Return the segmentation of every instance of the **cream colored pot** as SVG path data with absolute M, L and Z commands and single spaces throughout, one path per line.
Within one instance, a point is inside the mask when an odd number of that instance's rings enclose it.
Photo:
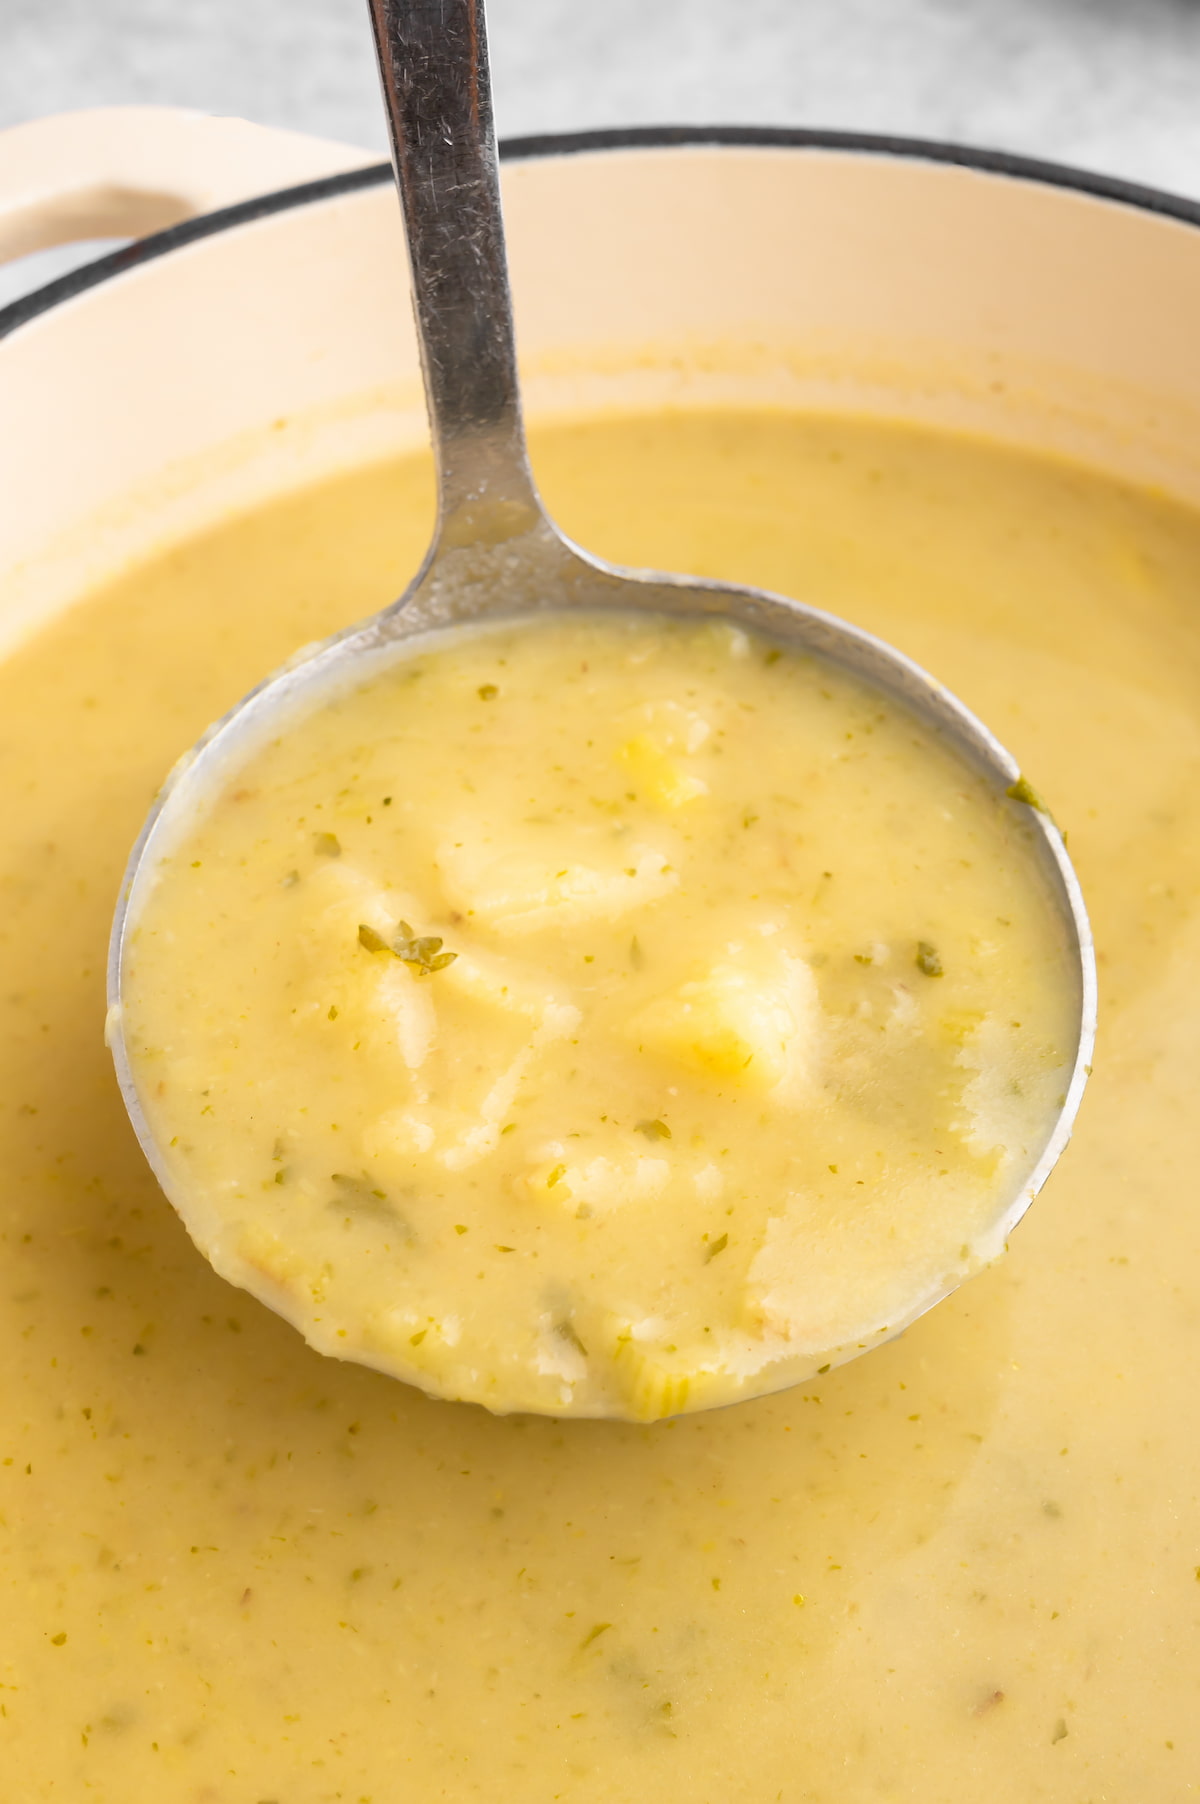
M 1200 207 L 1096 177 L 946 147 L 795 132 L 667 129 L 529 141 L 508 146 L 505 191 L 521 352 L 531 413 L 738 401 L 935 421 L 1066 453 L 1200 500 Z M 0 313 L 0 646 L 129 560 L 227 510 L 423 439 L 425 428 L 399 223 L 387 168 L 351 148 L 166 109 L 124 109 L 49 119 L 0 135 L 0 258 L 75 238 L 156 233 Z

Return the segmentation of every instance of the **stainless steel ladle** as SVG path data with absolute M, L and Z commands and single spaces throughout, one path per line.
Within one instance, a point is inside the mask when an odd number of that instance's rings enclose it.
M 1060 834 L 1048 815 L 1025 802 L 1016 761 L 951 693 L 896 650 L 850 624 L 795 600 L 691 577 L 617 568 L 565 540 L 542 508 L 528 465 L 519 394 L 481 0 L 370 0 L 408 246 L 438 485 L 438 522 L 425 563 L 404 595 L 382 613 L 305 652 L 247 696 L 182 759 L 158 798 L 132 854 L 116 915 L 109 964 L 109 1036 L 125 1101 L 142 1146 L 169 1195 L 166 1163 L 145 1118 L 123 1041 L 122 1006 L 127 943 L 141 897 L 160 859 L 253 744 L 274 736 L 335 690 L 361 679 L 402 641 L 462 623 L 567 610 L 637 610 L 728 619 L 843 667 L 912 711 L 1011 807 L 1028 809 L 1033 842 L 1061 916 L 1067 973 L 1078 995 L 1077 1034 L 1065 1096 L 1039 1156 L 995 1224 L 998 1245 L 1022 1216 L 1066 1145 L 1086 1079 L 1095 1031 L 1095 966 L 1090 930 L 1080 891 Z M 906 1321 L 941 1299 L 941 1291 L 922 1299 Z

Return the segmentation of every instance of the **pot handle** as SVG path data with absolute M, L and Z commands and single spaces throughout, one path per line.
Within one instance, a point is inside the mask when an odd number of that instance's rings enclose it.
M 382 161 L 379 153 L 229 117 L 216 117 L 169 107 L 138 106 L 85 110 L 38 119 L 0 132 L 0 263 L 60 244 L 87 239 L 140 237 L 188 218 L 268 192 Z

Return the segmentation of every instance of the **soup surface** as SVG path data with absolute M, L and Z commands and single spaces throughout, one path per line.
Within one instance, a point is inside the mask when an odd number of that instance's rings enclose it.
M 166 766 L 220 710 L 289 652 L 396 594 L 423 551 L 433 507 L 425 461 L 364 472 L 182 546 L 79 606 L 0 668 L 0 879 L 3 1445 L 0 1449 L 0 1795 L 16 1804 L 93 1798 L 107 1804 L 395 1804 L 396 1798 L 618 1804 L 651 1796 L 715 1804 L 963 1804 L 1183 1804 L 1200 1786 L 1199 1217 L 1192 1195 L 1200 1156 L 1200 705 L 1200 524 L 1192 514 L 1076 469 L 867 423 L 726 414 L 588 423 L 539 435 L 535 459 L 549 503 L 573 535 L 618 559 L 757 582 L 844 612 L 932 667 L 990 722 L 1056 806 L 1093 911 L 1101 962 L 1103 1040 L 1073 1147 L 1001 1261 L 887 1347 L 781 1395 L 651 1426 L 490 1416 L 314 1354 L 286 1324 L 212 1273 L 150 1178 L 125 1118 L 101 1039 L 105 942 L 124 857 Z
M 510 1409 L 654 1419 L 779 1387 L 870 1347 L 1004 1248 L 1004 1211 L 1024 1192 L 1062 1104 L 1076 1050 L 1078 984 L 1033 835 L 1034 813 L 971 771 L 907 710 L 833 668 L 722 623 L 598 614 L 460 632 L 404 649 L 350 689 L 326 696 L 228 769 L 206 813 L 153 860 L 134 907 L 124 982 L 124 1034 L 137 1085 L 184 1219 L 218 1270 L 280 1307 L 319 1350 L 362 1359 L 440 1395 Z

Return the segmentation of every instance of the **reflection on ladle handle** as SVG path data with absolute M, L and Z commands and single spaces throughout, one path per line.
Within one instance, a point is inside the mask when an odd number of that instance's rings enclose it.
M 540 512 L 528 467 L 520 407 L 482 0 L 369 0 L 409 251 L 414 304 L 439 483 L 439 540 L 442 545 L 508 537 L 531 526 Z

